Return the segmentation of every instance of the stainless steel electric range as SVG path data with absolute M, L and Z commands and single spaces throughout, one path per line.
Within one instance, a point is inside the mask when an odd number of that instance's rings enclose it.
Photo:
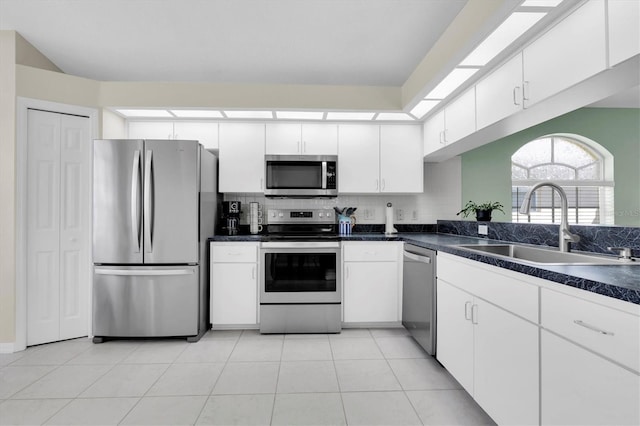
M 341 331 L 341 301 L 342 297 L 341 256 L 340 244 L 336 231 L 336 223 L 334 211 L 325 209 L 313 209 L 299 210 L 284 209 L 267 211 L 268 233 L 266 240 L 261 245 L 261 263 L 262 267 L 260 291 L 260 333 L 337 333 Z

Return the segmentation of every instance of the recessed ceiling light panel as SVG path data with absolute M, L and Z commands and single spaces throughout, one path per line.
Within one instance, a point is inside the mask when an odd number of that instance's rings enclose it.
M 455 68 L 424 98 L 435 99 L 444 99 L 460 86 L 474 74 L 479 70 L 476 68 Z
M 526 7 L 555 7 L 559 5 L 564 0 L 525 0 L 521 6 Z
M 431 110 L 441 102 L 438 100 L 428 100 L 426 99 L 419 102 L 409 113 L 419 119 L 423 117 Z
M 516 12 L 511 15 L 495 30 L 473 51 L 459 64 L 463 66 L 483 66 L 496 56 L 528 30 L 547 14 L 545 13 Z
M 170 110 L 172 114 L 173 114 L 177 117 L 184 118 L 223 118 L 221 111 L 207 110 Z
M 327 120 L 360 120 L 367 121 L 372 119 L 375 114 L 374 112 L 327 112 Z
M 252 119 L 273 119 L 273 111 L 245 111 L 231 110 L 229 111 L 224 111 L 225 115 L 229 118 Z
M 116 109 L 116 111 L 126 117 L 147 118 L 172 118 L 175 117 L 166 110 L 144 109 Z
M 278 119 L 315 120 L 322 120 L 325 112 L 317 111 L 277 111 L 275 114 Z
M 415 119 L 409 115 L 405 113 L 389 113 L 382 112 L 377 115 L 376 120 L 391 121 L 414 121 Z

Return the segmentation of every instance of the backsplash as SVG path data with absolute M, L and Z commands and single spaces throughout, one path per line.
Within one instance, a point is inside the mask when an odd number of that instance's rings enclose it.
M 580 236 L 580 242 L 571 244 L 572 249 L 579 251 L 612 254 L 606 247 L 627 247 L 631 248 L 635 257 L 640 256 L 640 228 L 636 227 L 581 225 L 570 225 L 571 232 Z M 497 240 L 558 247 L 558 233 L 559 225 L 547 224 L 514 223 L 498 222 L 481 222 L 488 225 L 488 238 Z M 437 220 L 437 232 L 459 235 L 478 237 L 478 222 L 472 221 L 461 221 Z

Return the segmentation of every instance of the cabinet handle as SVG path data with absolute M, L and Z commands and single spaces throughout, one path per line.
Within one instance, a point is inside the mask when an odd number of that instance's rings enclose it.
M 262 190 L 264 189 L 263 184 L 263 178 L 261 178 L 260 181 L 260 189 Z
M 179 139 L 178 134 L 174 134 L 174 139 L 177 140 Z
M 252 279 L 255 279 L 255 271 L 256 273 L 255 269 L 256 269 L 254 265 L 252 268 Z
M 524 81 L 523 84 L 523 101 L 528 100 L 530 100 L 529 91 L 530 90 L 529 86 L 530 82 L 528 81 Z
M 346 279 L 348 279 L 350 274 L 350 270 L 349 266 L 346 267 L 345 276 L 346 274 Z
M 442 146 L 444 143 L 444 130 L 442 131 L 440 131 L 439 136 L 439 142 Z
M 471 308 L 471 318 L 472 324 L 478 324 L 478 317 L 477 319 L 478 313 L 478 306 L 477 304 L 473 304 Z
M 382 179 L 382 190 L 385 190 L 386 184 L 385 179 Z
M 297 141 L 297 152 L 300 153 L 301 153 L 301 142 L 299 141 Z
M 514 105 L 518 106 L 521 104 L 518 102 L 517 95 L 517 94 L 520 88 L 520 86 L 515 86 L 513 89 L 513 101 Z
M 466 301 L 464 306 L 465 312 L 465 320 L 471 320 L 471 302 Z
M 307 152 L 306 147 L 306 141 L 303 141 L 303 153 L 306 153 Z
M 378 191 L 379 187 L 379 180 L 377 179 L 376 178 L 375 183 L 376 183 L 375 190 Z
M 170 139 L 168 140 L 172 139 L 172 135 L 170 134 L 168 134 L 167 139 Z
M 613 332 L 606 331 L 592 325 L 586 323 L 581 320 L 574 320 L 574 324 L 584 327 L 588 329 L 604 335 L 614 336 Z

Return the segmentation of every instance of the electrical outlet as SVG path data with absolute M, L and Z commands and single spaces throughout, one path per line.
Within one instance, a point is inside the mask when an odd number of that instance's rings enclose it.
M 396 209 L 397 220 L 400 221 L 404 220 L 404 213 L 403 209 L 398 209 L 400 208 Z
M 479 226 L 478 224 L 478 234 L 483 236 L 487 236 L 488 234 L 488 225 L 484 224 L 480 224 Z
M 367 208 L 369 209 L 364 209 L 364 219 L 367 220 L 374 220 L 375 218 L 375 209 Z
M 416 210 L 412 210 L 412 220 L 417 220 L 418 218 L 418 211 Z

